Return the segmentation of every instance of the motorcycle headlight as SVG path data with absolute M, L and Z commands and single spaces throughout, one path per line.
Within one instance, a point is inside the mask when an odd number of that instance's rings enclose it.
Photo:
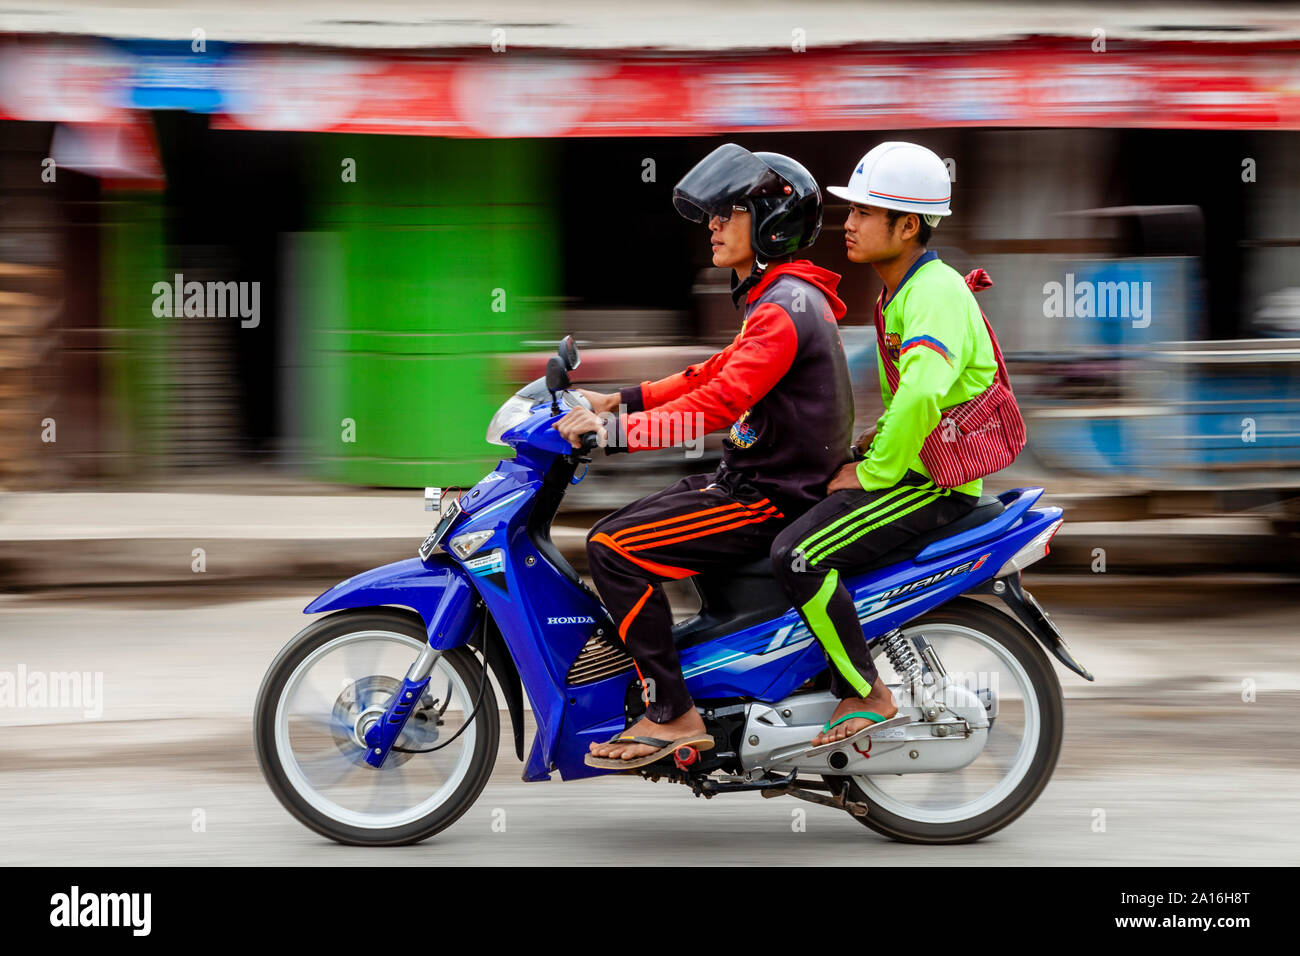
M 495 413 L 488 426 L 485 439 L 490 443 L 500 445 L 507 445 L 501 438 L 504 432 L 526 420 L 531 412 L 531 403 L 525 399 L 515 395 L 508 399 Z

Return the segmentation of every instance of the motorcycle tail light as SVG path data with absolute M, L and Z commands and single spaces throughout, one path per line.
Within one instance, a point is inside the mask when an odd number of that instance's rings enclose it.
M 995 577 L 1000 577 L 1020 570 L 1040 560 L 1049 553 L 1049 542 L 1063 523 L 1064 518 L 1059 518 L 1046 529 L 1035 537 L 1002 566 Z

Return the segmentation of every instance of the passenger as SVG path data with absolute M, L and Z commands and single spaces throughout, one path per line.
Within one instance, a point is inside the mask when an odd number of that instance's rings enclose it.
M 840 579 L 840 572 L 867 565 L 912 538 L 959 519 L 975 507 L 982 491 L 982 478 L 953 487 L 936 486 L 920 457 L 922 445 L 940 423 L 941 411 L 979 395 L 994 382 L 998 368 L 991 339 L 967 281 L 927 248 L 933 226 L 950 213 L 950 182 L 944 162 L 930 150 L 911 143 L 887 142 L 870 151 L 860 162 L 846 187 L 829 187 L 829 192 L 851 203 L 845 227 L 846 252 L 851 262 L 871 264 L 885 285 L 875 308 L 883 310 L 884 341 L 879 343 L 879 371 L 884 413 L 855 443 L 865 458 L 842 466 L 828 485 L 828 497 L 785 528 L 775 541 L 772 554 L 774 572 L 808 628 L 818 639 L 831 662 L 831 689 L 841 701 L 813 745 L 845 739 L 897 714 L 897 703 L 874 666 L 852 596 Z M 897 369 L 897 388 L 889 389 L 886 362 Z

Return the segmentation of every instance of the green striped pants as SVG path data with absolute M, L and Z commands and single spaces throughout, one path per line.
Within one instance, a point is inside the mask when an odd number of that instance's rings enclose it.
M 841 698 L 865 696 L 878 676 L 867 646 L 867 639 L 850 594 L 840 578 L 889 561 L 890 553 L 912 538 L 959 519 L 976 506 L 977 498 L 937 485 L 919 473 L 909 470 L 899 484 L 887 489 L 836 491 L 783 530 L 772 546 L 773 571 L 808 628 L 819 641 L 831 665 L 831 689 Z

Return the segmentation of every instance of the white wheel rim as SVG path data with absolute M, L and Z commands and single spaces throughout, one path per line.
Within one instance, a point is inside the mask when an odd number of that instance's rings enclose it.
M 454 793 L 468 773 L 477 740 L 477 721 L 472 722 L 447 749 L 459 748 L 455 762 L 433 793 L 413 806 L 388 812 L 368 812 L 349 808 L 329 798 L 312 783 L 293 751 L 289 724 L 291 716 L 287 706 L 315 666 L 333 653 L 349 646 L 365 644 L 395 644 L 410 651 L 410 656 L 396 676 L 398 681 L 425 645 L 411 636 L 390 631 L 367 630 L 341 635 L 316 649 L 297 665 L 282 689 L 276 706 L 274 735 L 277 760 L 294 790 L 317 811 L 341 824 L 364 829 L 396 828 L 412 823 L 437 809 Z M 444 656 L 435 663 L 430 686 L 454 686 L 453 701 L 460 699 L 463 717 L 467 717 L 474 698 L 460 675 Z M 352 771 L 345 770 L 350 762 L 341 752 L 338 756 L 339 768 L 345 776 L 351 773 L 373 775 L 371 787 L 377 791 L 388 773 L 391 778 L 403 776 L 404 768 L 390 768 L 389 764 L 378 770 L 363 764 L 354 765 Z M 432 755 L 417 754 L 411 761 L 429 760 Z M 327 721 L 330 715 L 323 713 L 317 717 Z
M 890 793 L 882 783 L 884 779 L 897 780 L 894 776 L 857 775 L 851 778 L 869 799 L 883 810 L 902 818 L 925 824 L 948 824 L 966 821 L 990 810 L 1010 795 L 1023 780 L 1033 762 L 1042 730 L 1042 719 L 1035 689 L 1023 667 L 1000 643 L 982 632 L 954 624 L 936 623 L 902 628 L 903 634 L 909 641 L 918 633 L 929 639 L 944 637 L 967 638 L 991 652 L 1010 673 L 1021 692 L 1024 703 L 1023 734 L 1010 768 L 996 785 L 975 799 L 943 809 L 919 806 Z M 947 773 L 908 775 L 913 778 L 952 779 L 978 764 L 984 757 L 983 751 L 969 767 Z M 999 731 L 999 722 L 995 721 L 988 738 Z

